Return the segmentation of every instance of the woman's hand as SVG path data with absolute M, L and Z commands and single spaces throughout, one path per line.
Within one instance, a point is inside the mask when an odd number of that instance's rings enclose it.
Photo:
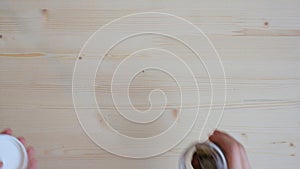
M 251 168 L 250 165 L 246 152 L 243 146 L 231 136 L 223 132 L 219 131 L 216 130 L 209 138 L 210 142 L 211 141 L 220 147 L 225 155 L 228 165 L 228 169 L 249 169 Z
M 26 147 L 26 141 L 24 137 L 17 137 L 18 139 L 26 148 L 28 156 L 28 165 L 27 169 L 37 169 L 37 162 L 34 155 L 35 153 L 35 151 L 33 147 L 29 146 Z M 1 133 L 1 134 L 5 134 L 12 135 L 12 130 L 8 128 L 8 129 L 3 130 Z M 4 165 L 2 161 L 0 161 L 0 167 L 1 169 L 3 165 Z

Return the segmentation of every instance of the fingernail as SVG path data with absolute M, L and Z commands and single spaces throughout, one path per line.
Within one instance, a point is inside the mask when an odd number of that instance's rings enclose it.
M 23 144 L 25 144 L 25 140 L 26 141 L 24 137 L 20 136 L 19 138 L 18 136 L 18 140 Z
M 215 134 L 219 134 L 221 132 L 219 130 L 215 130 L 214 133 Z
M 32 155 L 35 151 L 33 147 L 29 146 L 27 149 L 27 153 L 30 155 Z

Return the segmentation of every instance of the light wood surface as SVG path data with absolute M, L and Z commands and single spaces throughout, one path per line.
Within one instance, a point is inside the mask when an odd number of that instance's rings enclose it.
M 144 0 L 140 1 L 78 0 L 80 1 L 63 0 L 41 1 L 37 0 L 19 1 L 1 0 L 0 5 L 0 89 L 1 93 L 0 102 L 0 130 L 10 126 L 16 135 L 23 135 L 29 144 L 35 146 L 39 168 L 45 169 L 60 168 L 97 168 L 110 169 L 123 168 L 138 169 L 177 168 L 178 158 L 186 143 L 197 139 L 193 133 L 181 144 L 161 155 L 153 158 L 136 160 L 119 157 L 106 152 L 93 143 L 84 132 L 77 119 L 72 100 L 72 76 L 74 67 L 79 51 L 89 36 L 99 28 L 112 20 L 131 13 L 150 11 L 170 13 L 187 19 L 203 30 L 214 44 L 219 53 L 224 65 L 228 87 L 225 111 L 219 129 L 224 130 L 231 134 L 245 146 L 253 169 L 267 169 L 298 168 L 300 164 L 300 38 L 300 1 L 295 0 L 253 1 L 163 1 Z M 178 90 L 171 79 L 158 72 L 146 71 L 140 81 L 136 81 L 132 88 L 133 92 L 133 104 L 142 109 L 146 109 L 148 104 L 138 93 L 148 93 L 150 89 L 159 86 L 170 92 L 171 96 Z M 104 74 L 97 73 L 96 82 L 96 96 L 102 107 L 107 110 L 107 114 L 111 113 L 113 105 L 108 98 L 109 87 L 106 83 L 111 78 L 112 67 L 125 57 L 127 49 L 125 45 L 106 59 L 108 65 L 103 67 Z M 109 121 L 118 131 L 129 136 L 142 137 L 156 134 L 164 130 L 166 126 L 137 128 L 130 126 L 124 127 L 120 120 L 113 115 Z M 204 99 L 203 107 L 206 108 L 209 94 L 207 84 L 207 77 L 199 75 L 204 85 L 199 89 Z M 176 48 L 176 44 L 166 43 L 163 38 L 151 37 L 169 48 Z M 187 31 L 187 38 L 193 41 L 193 36 Z M 192 63 L 188 56 L 182 56 L 185 61 Z M 140 64 L 148 60 L 141 58 L 136 62 Z M 219 105 L 215 105 L 214 109 L 220 109 Z

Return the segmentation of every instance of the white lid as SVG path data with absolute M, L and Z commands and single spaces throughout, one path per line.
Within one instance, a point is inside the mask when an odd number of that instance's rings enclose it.
M 0 161 L 4 162 L 3 163 L 3 167 L 0 169 L 26 169 L 27 167 L 28 159 L 26 150 L 24 146 L 19 140 L 12 136 L 4 134 L 0 134 Z

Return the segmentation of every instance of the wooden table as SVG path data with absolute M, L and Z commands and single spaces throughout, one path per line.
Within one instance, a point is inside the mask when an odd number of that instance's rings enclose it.
M 1 0 L 0 5 L 0 88 L 1 92 L 0 111 L 0 130 L 10 126 L 16 135 L 21 135 L 26 137 L 28 143 L 36 148 L 39 167 L 43 169 L 62 168 L 103 168 L 107 169 L 126 168 L 134 169 L 143 168 L 155 169 L 160 168 L 177 168 L 177 160 L 186 143 L 196 140 L 195 134 L 189 137 L 185 141 L 164 154 L 149 159 L 129 159 L 116 156 L 103 150 L 90 140 L 81 127 L 77 119 L 72 100 L 72 78 L 75 62 L 84 58 L 78 58 L 79 51 L 91 34 L 106 23 L 125 15 L 138 12 L 152 11 L 168 13 L 185 18 L 200 28 L 211 40 L 219 53 L 226 73 L 227 87 L 227 97 L 224 115 L 218 128 L 226 131 L 232 135 L 244 145 L 248 153 L 252 168 L 257 169 L 271 168 L 276 169 L 299 167 L 300 125 L 300 2 L 280 0 L 270 1 L 202 1 L 107 1 L 103 0 L 75 1 L 60 0 L 44 1 L 33 0 L 25 1 L 17 1 Z M 132 88 L 134 94 L 144 94 L 160 82 L 164 82 L 164 89 L 169 90 L 174 93 L 174 83 L 169 83 L 161 72 L 153 72 L 146 70 L 144 80 L 136 81 Z M 104 109 L 113 111 L 111 101 L 104 102 L 109 96 L 109 86 L 105 85 L 111 77 L 112 70 L 107 65 L 103 68 L 104 74 L 97 73 L 95 88 L 98 101 L 102 101 Z M 148 130 L 144 128 L 125 127 L 121 125 L 114 125 L 119 131 L 132 136 L 140 136 L 148 132 L 162 132 L 154 126 Z M 117 63 L 124 59 L 127 48 L 122 48 L 106 58 L 106 63 L 113 64 Z M 150 103 L 143 101 L 144 96 L 133 95 L 132 99 L 142 110 Z M 164 38 L 154 37 L 152 40 L 170 48 L 176 48 L 175 43 L 164 43 Z M 199 89 L 203 97 L 209 96 L 208 89 L 204 87 Z M 114 116 L 109 116 L 114 124 L 122 124 Z M 198 76 L 204 85 L 207 81 L 206 76 Z M 147 59 L 140 58 L 136 63 L 141 64 L 146 63 Z M 187 38 L 193 41 L 193 37 L 187 29 Z M 188 56 L 182 56 L 183 60 L 192 63 Z M 132 30 L 137 29 L 138 25 L 133 24 Z M 219 105 L 213 105 L 214 109 L 220 109 Z M 176 117 L 177 111 L 170 108 Z M 117 27 L 116 31 L 121 31 L 123 27 Z M 182 77 L 186 82 L 191 79 Z M 215 67 L 209 67 L 213 71 Z M 206 101 L 203 107 L 207 107 Z M 174 64 L 171 60 L 169 64 Z

